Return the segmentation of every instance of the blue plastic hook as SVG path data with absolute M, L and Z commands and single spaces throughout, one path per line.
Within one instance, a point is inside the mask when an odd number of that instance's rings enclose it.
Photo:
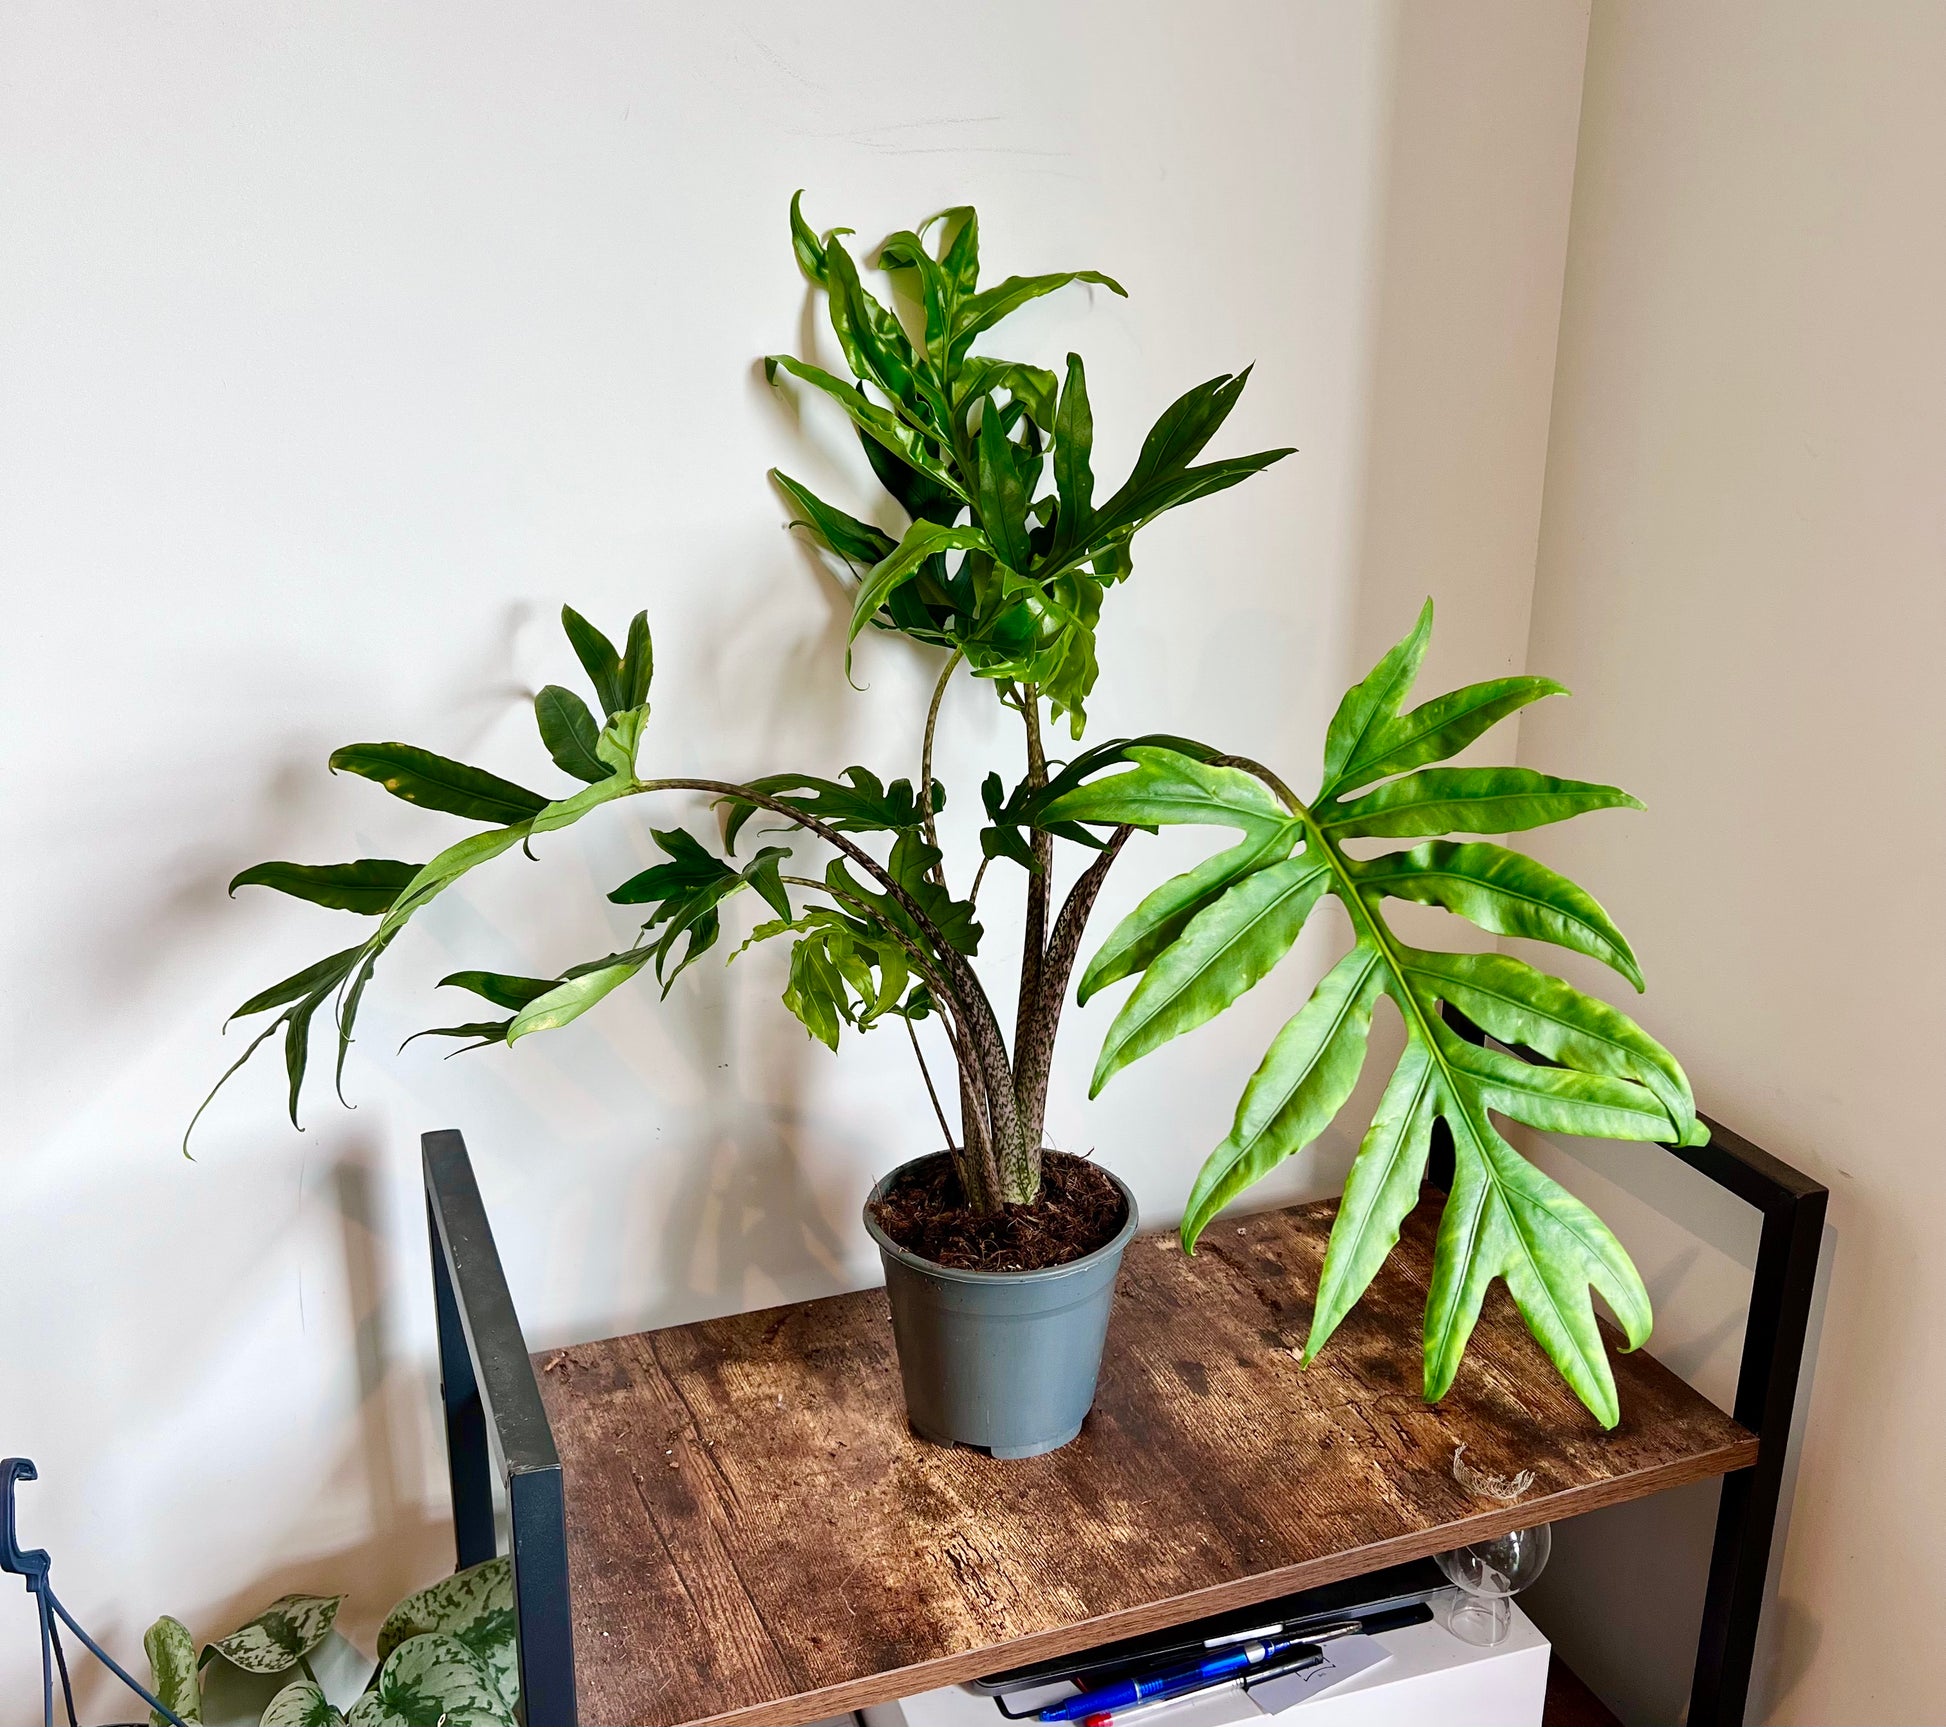
M 32 1460 L 19 1457 L 0 1459 L 0 1571 L 23 1576 L 30 1592 L 36 1592 L 36 1579 L 45 1579 L 50 1567 L 50 1555 L 45 1549 L 23 1550 L 18 1543 L 15 1489 L 16 1482 L 38 1480 L 38 1472 Z

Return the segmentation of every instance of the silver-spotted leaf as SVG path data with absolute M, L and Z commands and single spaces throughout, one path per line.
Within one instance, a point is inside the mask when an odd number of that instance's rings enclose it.
M 326 1597 L 292 1593 L 279 1598 L 251 1621 L 210 1646 L 232 1664 L 250 1673 L 275 1674 L 291 1668 L 320 1645 L 332 1628 L 344 1595 Z
M 150 1689 L 154 1696 L 186 1723 L 201 1723 L 202 1717 L 195 1642 L 187 1627 L 173 1617 L 164 1616 L 151 1625 L 142 1639 L 150 1670 Z M 151 1727 L 165 1727 L 166 1718 L 152 1708 L 150 1714 Z

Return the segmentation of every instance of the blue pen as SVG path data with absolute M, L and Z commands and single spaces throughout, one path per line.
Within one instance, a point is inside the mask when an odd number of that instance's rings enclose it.
M 1190 1664 L 1141 1677 L 1125 1679 L 1080 1694 L 1040 1710 L 1035 1718 L 1042 1723 L 1072 1722 L 1126 1708 L 1138 1702 L 1163 1699 L 1205 1687 L 1299 1646 L 1296 1640 L 1250 1641 Z

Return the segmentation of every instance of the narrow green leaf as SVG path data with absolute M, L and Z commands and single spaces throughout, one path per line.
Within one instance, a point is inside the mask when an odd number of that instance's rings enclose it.
M 599 729 L 582 698 L 561 686 L 549 684 L 535 696 L 535 712 L 541 738 L 555 764 L 565 772 L 592 785 L 608 778 L 612 770 L 597 754 Z
M 200 1723 L 202 1719 L 200 1690 L 197 1677 L 195 1641 L 186 1627 L 173 1617 L 165 1616 L 155 1621 L 144 1635 L 143 1644 L 149 1662 L 152 1694 L 185 1722 Z M 154 1727 L 164 1727 L 165 1717 L 151 1708 L 150 1720 Z
M 1242 1096 L 1229 1138 L 1207 1159 L 1193 1187 L 1179 1234 L 1186 1250 L 1192 1251 L 1204 1227 L 1228 1202 L 1286 1158 L 1304 1149 L 1329 1123 L 1351 1093 L 1363 1064 L 1372 1007 L 1382 982 L 1378 954 L 1355 948 L 1321 981 L 1308 1002 L 1279 1033 Z
M 1529 1047 L 1584 1074 L 1602 1074 L 1637 1082 L 1653 1094 L 1668 1117 L 1669 1136 L 1679 1142 L 1695 1123 L 1695 1106 L 1688 1080 L 1674 1056 L 1624 1013 L 1513 957 L 1496 953 L 1445 953 L 1403 948 L 1404 970 L 1422 996 L 1448 1002 L 1501 1042 Z
M 313 866 L 277 861 L 263 863 L 239 873 L 228 886 L 232 896 L 240 886 L 257 885 L 331 909 L 343 909 L 367 915 L 383 915 L 421 866 L 395 860 L 366 858 L 343 864 Z
M 987 411 L 983 413 L 978 437 L 979 463 L 979 504 L 981 521 L 994 554 L 1006 565 L 1020 572 L 1031 562 L 1026 515 L 1026 494 L 1010 456 L 999 413 L 987 397 Z
M 526 1006 L 507 1027 L 506 1040 L 510 1045 L 531 1034 L 559 1028 L 575 1020 L 639 972 L 651 956 L 643 951 L 639 957 L 631 956 L 567 979 Z
M 900 544 L 866 574 L 856 597 L 847 636 L 847 650 L 898 586 L 914 577 L 923 561 L 935 553 L 950 550 L 991 550 L 985 537 L 977 528 L 952 526 L 916 520 L 908 529 Z
M 1396 715 L 1415 680 L 1432 632 L 1434 609 L 1430 597 L 1425 602 L 1413 629 L 1382 656 L 1377 665 L 1343 697 L 1328 728 L 1324 759 L 1324 785 L 1335 785 L 1351 760 L 1366 747 L 1373 733 Z
M 1191 388 L 1165 410 L 1149 433 L 1124 490 L 1140 489 L 1165 475 L 1183 471 L 1207 445 L 1233 409 L 1249 379 L 1250 367 L 1237 375 L 1224 374 Z
M 232 1013 L 231 1019 L 244 1018 L 293 1002 L 320 991 L 328 994 L 347 975 L 364 950 L 364 944 L 360 943 L 321 960 L 250 998 Z
M 1082 358 L 1077 354 L 1068 354 L 1066 376 L 1055 417 L 1053 459 L 1055 482 L 1060 505 L 1058 549 L 1062 553 L 1086 540 L 1093 518 L 1093 478 L 1092 469 L 1093 423 Z
M 1397 1241 L 1404 1220 L 1418 1202 L 1440 1096 L 1436 1070 L 1425 1044 L 1410 1040 L 1384 1092 L 1351 1170 L 1329 1240 L 1304 1357 L 1306 1364 L 1315 1359 L 1347 1312 L 1356 1304 Z
M 954 228 L 952 238 L 941 255 L 941 265 L 956 297 L 963 300 L 977 293 L 979 266 L 979 231 L 977 213 L 971 205 L 948 208 L 933 220 Z
M 331 771 L 347 771 L 375 781 L 393 795 L 417 806 L 492 824 L 512 823 L 528 818 L 546 806 L 548 799 L 488 772 L 400 742 L 345 745 L 329 757 Z
M 1644 982 L 1631 948 L 1599 903 L 1573 882 L 1523 854 L 1486 842 L 1430 842 L 1353 866 L 1362 890 L 1445 907 L 1492 933 L 1547 942 L 1587 954 L 1613 967 L 1641 991 Z
M 780 875 L 782 861 L 791 855 L 789 848 L 770 846 L 761 849 L 739 873 L 743 881 L 753 888 L 787 922 L 793 915 L 788 895 Z
M 469 1022 L 451 1026 L 426 1028 L 410 1035 L 399 1044 L 401 1052 L 413 1042 L 428 1036 L 470 1040 L 443 1058 L 449 1060 L 455 1055 L 471 1049 L 505 1044 L 507 1032 L 513 1022 L 511 1018 L 492 1021 Z
M 1170 510 L 1231 487 L 1296 452 L 1291 448 L 1280 448 L 1222 460 L 1166 474 L 1137 488 L 1125 487 L 1101 509 L 1091 528 L 1089 541 L 1099 564 L 1101 555 L 1124 545 L 1140 528 Z
M 771 477 L 801 514 L 793 525 L 808 527 L 827 547 L 854 567 L 855 574 L 877 563 L 894 550 L 896 542 L 879 528 L 857 519 L 822 500 L 780 470 L 771 469 Z
M 371 942 L 389 941 L 414 913 L 465 874 L 505 852 L 528 836 L 531 827 L 526 821 L 472 835 L 441 851 L 406 885 L 382 921 Z
M 790 206 L 790 225 L 794 251 L 805 276 L 817 286 L 824 287 L 826 270 L 824 247 L 801 213 L 802 188 L 793 195 Z
M 1041 813 L 1040 822 L 1070 820 L 1107 824 L 1153 826 L 1182 823 L 1203 823 L 1229 826 L 1254 834 L 1291 829 L 1294 820 L 1260 779 L 1240 770 L 1199 761 L 1171 749 L 1136 745 L 1127 747 L 1125 757 L 1136 764 L 1131 770 L 1076 787 L 1053 800 Z
M 623 700 L 620 656 L 606 635 L 569 606 L 564 605 L 561 614 L 562 626 L 595 691 L 604 714 L 614 714 L 629 705 Z
M 779 369 L 816 388 L 839 403 L 858 428 L 901 461 L 919 471 L 963 502 L 968 501 L 966 490 L 930 449 L 927 438 L 890 411 L 875 404 L 860 391 L 820 368 L 787 355 L 773 355 L 765 358 L 766 377 L 773 382 Z
M 1124 978 L 1141 972 L 1180 937 L 1192 919 L 1221 898 L 1230 887 L 1259 869 L 1287 858 L 1298 837 L 1294 826 L 1281 829 L 1267 828 L 1166 882 L 1146 896 L 1112 931 L 1083 973 L 1076 995 L 1077 1005 L 1084 1005 L 1096 992 Z
M 1498 834 L 1546 825 L 1591 811 L 1610 808 L 1643 809 L 1641 802 L 1616 787 L 1557 778 L 1527 768 L 1429 768 L 1382 784 L 1349 803 L 1339 804 L 1320 814 L 1321 825 L 1336 838 L 1373 837 L 1413 837 L 1451 833 Z
M 653 680 L 654 652 L 646 611 L 639 611 L 631 620 L 619 672 L 620 711 L 624 713 L 645 708 Z
M 1118 1070 L 1172 1038 L 1209 1021 L 1267 975 L 1291 947 L 1328 880 L 1329 864 L 1305 854 L 1247 875 L 1189 921 L 1181 937 L 1154 960 L 1112 1024 L 1102 1046 L 1089 1091 L 1093 1097 Z
M 471 970 L 450 974 L 440 980 L 437 987 L 457 987 L 477 994 L 494 1005 L 510 1010 L 519 1010 L 555 987 L 555 980 Z
M 1099 272 L 1085 270 L 1037 275 L 1029 277 L 1011 276 L 993 288 L 963 297 L 959 303 L 953 329 L 951 356 L 954 363 L 960 363 L 969 351 L 974 337 L 1029 302 L 1077 281 L 1103 286 L 1124 299 L 1128 292 L 1111 278 Z

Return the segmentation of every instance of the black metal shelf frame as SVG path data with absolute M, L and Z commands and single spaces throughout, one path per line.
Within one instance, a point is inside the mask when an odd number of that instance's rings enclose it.
M 504 1479 L 514 1580 L 523 1722 L 529 1727 L 573 1727 L 577 1721 L 561 1464 L 464 1142 L 457 1130 L 422 1136 L 441 1373 L 458 1566 L 477 1563 L 495 1554 L 494 1465 Z M 1688 1716 L 1689 1727 L 1741 1727 L 1746 1710 L 1826 1212 L 1827 1188 L 1706 1116 L 1712 1137 L 1706 1147 L 1662 1147 L 1761 1213 L 1762 1225 L 1733 1416 L 1759 1438 L 1757 1462 L 1723 1478 Z M 1436 1135 L 1430 1179 L 1443 1189 L 1451 1184 L 1451 1147 Z

